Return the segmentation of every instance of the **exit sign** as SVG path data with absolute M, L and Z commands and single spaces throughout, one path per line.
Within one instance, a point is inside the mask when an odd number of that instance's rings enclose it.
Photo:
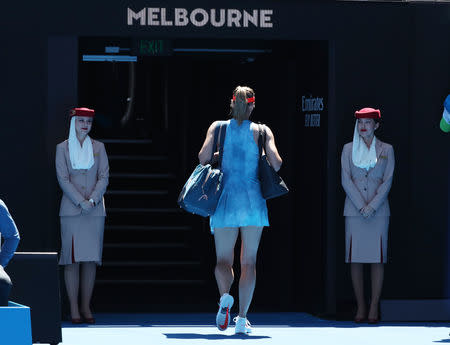
M 133 47 L 134 53 L 139 56 L 165 56 L 172 55 L 172 42 L 168 40 L 146 39 L 138 39 L 134 42 Z

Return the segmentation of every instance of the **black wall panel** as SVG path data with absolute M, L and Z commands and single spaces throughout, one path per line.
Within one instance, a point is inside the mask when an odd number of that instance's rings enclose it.
M 342 214 L 344 195 L 340 186 L 340 167 L 339 156 L 343 145 L 351 140 L 353 131 L 353 111 L 364 106 L 373 106 L 381 109 L 384 121 L 379 137 L 394 146 L 397 165 L 390 199 L 392 214 L 390 232 L 389 263 L 386 268 L 386 281 L 384 296 L 390 298 L 442 298 L 448 295 L 448 139 L 438 128 L 444 97 L 449 93 L 450 79 L 449 67 L 450 9 L 449 5 L 381 4 L 362 4 L 327 2 L 258 1 L 245 3 L 250 8 L 274 8 L 274 29 L 165 28 L 131 27 L 126 26 L 126 4 L 107 1 L 50 1 L 29 4 L 24 8 L 20 3 L 9 3 L 2 13 L 2 52 L 0 60 L 3 72 L 0 103 L 3 113 L 0 140 L 3 156 L 1 199 L 6 201 L 22 235 L 20 250 L 57 250 L 58 216 L 58 197 L 52 157 L 54 146 L 66 134 L 65 122 L 61 120 L 62 112 L 77 99 L 74 53 L 78 36 L 148 36 L 164 38 L 200 38 L 294 40 L 323 40 L 329 42 L 332 68 L 328 117 L 333 115 L 333 128 L 327 128 L 329 140 L 326 144 L 327 161 L 326 208 L 320 211 L 327 241 L 323 248 L 324 259 L 307 263 L 303 253 L 300 264 L 289 262 L 293 257 L 282 258 L 288 262 L 290 277 L 269 272 L 275 280 L 288 285 L 286 296 L 309 294 L 317 279 L 321 279 L 322 295 L 336 293 L 336 301 L 352 299 L 348 269 L 344 263 L 343 219 Z M 297 236 L 302 223 L 293 219 L 300 204 L 289 203 L 291 218 L 287 229 L 273 237 L 278 249 Z M 184 124 L 179 138 L 191 152 L 179 164 L 189 171 L 205 131 L 194 138 L 186 136 Z M 281 135 L 284 127 L 274 122 L 274 126 L 280 135 L 280 143 L 290 161 L 295 156 L 291 151 L 295 137 Z M 183 1 L 155 1 L 151 6 L 186 7 Z M 56 91 L 62 78 L 55 74 L 58 68 L 68 76 L 67 85 Z M 293 62 L 270 73 L 294 73 Z M 214 2 L 197 1 L 190 7 L 217 7 Z M 198 128 L 206 128 L 211 117 L 196 118 Z M 277 251 L 264 244 L 265 261 Z M 135 0 L 131 5 L 136 9 L 148 6 L 148 2 Z M 285 310 L 292 297 L 286 297 L 279 305 Z M 241 8 L 241 2 L 231 1 L 226 6 Z M 308 288 L 297 290 L 299 282 L 303 279 Z M 287 104 L 285 110 L 289 115 L 296 106 Z M 300 302 L 296 305 L 299 310 L 308 307 Z M 332 303 L 328 300 L 327 309 L 332 310 Z M 289 97 L 296 97 L 292 91 L 288 91 Z

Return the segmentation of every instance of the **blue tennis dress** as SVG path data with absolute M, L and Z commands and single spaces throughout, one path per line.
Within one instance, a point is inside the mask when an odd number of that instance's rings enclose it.
M 259 150 L 257 145 L 254 140 L 253 133 L 250 126 L 252 121 L 244 120 L 240 126 L 236 120 L 231 119 L 227 128 L 223 150 L 222 166 L 223 176 L 223 189 L 214 215 L 210 217 L 210 225 L 212 233 L 215 228 L 233 227 L 254 226 L 269 226 L 266 202 L 262 197 L 260 183 L 258 175 Z

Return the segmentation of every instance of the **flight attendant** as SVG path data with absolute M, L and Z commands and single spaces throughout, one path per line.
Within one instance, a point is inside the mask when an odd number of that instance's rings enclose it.
M 374 135 L 380 125 L 381 115 L 379 109 L 363 108 L 355 113 L 356 120 L 353 141 L 344 146 L 341 157 L 342 171 L 342 185 L 346 193 L 344 212 L 346 237 L 346 262 L 350 264 L 352 281 L 357 304 L 355 322 L 362 322 L 367 319 L 371 323 L 377 323 L 379 319 L 379 302 L 382 289 L 384 273 L 384 265 L 387 261 L 388 230 L 390 213 L 388 195 L 391 187 L 395 163 L 393 146 L 383 142 Z M 365 263 L 370 264 L 372 286 L 370 307 L 367 311 L 364 295 L 363 282 L 363 267 Z
M 56 171 L 59 184 L 63 192 L 60 207 L 61 241 L 60 265 L 64 265 L 65 282 L 70 305 L 71 318 L 73 323 L 95 323 L 90 307 L 96 272 L 96 266 L 101 264 L 102 256 L 104 224 L 106 215 L 103 195 L 108 184 L 109 174 L 109 166 L 104 144 L 89 137 L 95 112 L 91 109 L 85 108 L 73 108 L 70 113 L 70 125 L 69 138 L 56 146 Z M 80 306 L 78 302 L 78 293 L 80 289 Z

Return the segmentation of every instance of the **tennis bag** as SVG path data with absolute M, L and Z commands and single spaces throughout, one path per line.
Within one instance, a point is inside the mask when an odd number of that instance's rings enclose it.
M 221 121 L 215 130 L 213 146 L 213 150 L 210 162 L 213 162 L 214 152 L 219 152 L 218 165 L 216 169 L 210 164 L 203 165 L 201 164 L 197 165 L 180 192 L 178 199 L 179 206 L 188 212 L 205 217 L 213 215 L 214 213 L 223 188 L 222 181 L 223 174 L 221 170 L 223 147 L 228 121 Z
M 264 199 L 268 200 L 288 193 L 289 189 L 283 180 L 273 168 L 268 161 L 266 156 L 267 155 L 263 154 L 262 147 L 266 148 L 265 147 L 266 141 L 266 134 L 263 125 L 259 124 L 259 136 L 258 141 L 259 153 L 260 157 L 258 169 L 259 177 L 261 188 L 262 195 Z

